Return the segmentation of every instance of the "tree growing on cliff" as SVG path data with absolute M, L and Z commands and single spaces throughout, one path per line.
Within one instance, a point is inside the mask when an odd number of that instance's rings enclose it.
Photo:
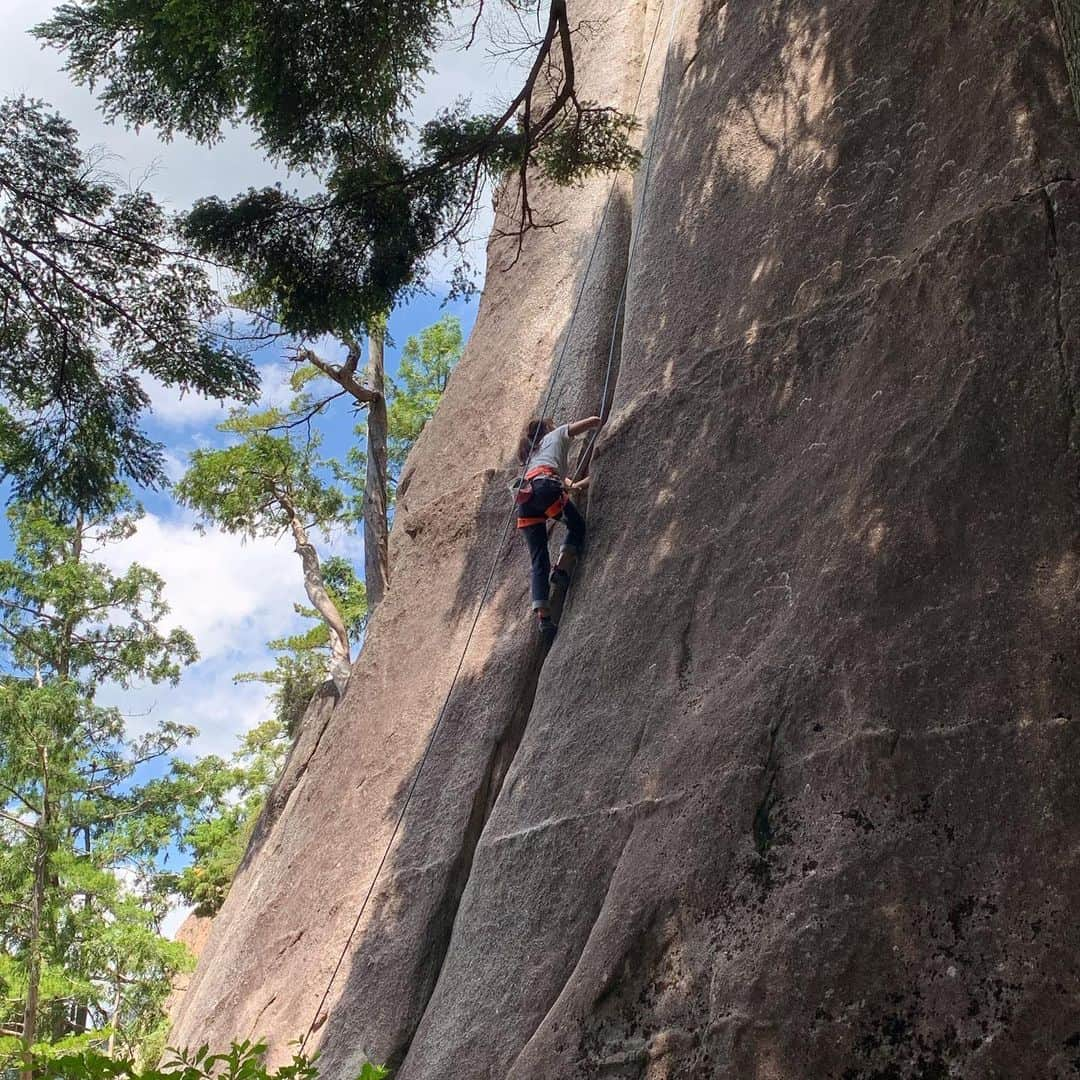
M 136 564 L 117 574 L 96 559 L 104 548 L 131 535 L 138 511 L 116 492 L 110 510 L 65 522 L 39 504 L 15 504 L 9 515 L 14 541 L 14 555 L 0 563 L 0 639 L 7 674 L 0 683 L 0 1023 L 0 1057 L 26 1056 L 38 1046 L 61 1048 L 108 1027 L 111 1047 L 121 1034 L 134 1041 L 160 1020 L 160 1005 L 185 957 L 183 948 L 161 938 L 156 929 L 168 906 L 154 872 L 157 856 L 176 828 L 185 793 L 170 780 L 144 778 L 148 763 L 168 756 L 192 731 L 174 724 L 154 723 L 139 739 L 129 739 L 121 712 L 95 703 L 102 682 L 124 687 L 134 680 L 173 681 L 196 654 L 191 638 L 182 630 L 162 631 L 157 626 L 166 613 L 160 577 Z
M 329 363 L 309 348 L 297 349 L 296 358 L 300 364 L 293 376 L 293 388 L 304 392 L 319 375 L 336 382 L 339 390 L 313 398 L 303 395 L 292 411 L 306 417 L 324 409 L 335 399 L 346 394 L 367 411 L 367 419 L 355 428 L 358 444 L 347 454 L 346 467 L 337 472 L 360 497 L 353 500 L 351 517 L 363 522 L 365 549 L 365 617 L 381 600 L 390 581 L 388 545 L 389 522 L 396 486 L 408 452 L 435 410 L 464 347 L 460 320 L 447 314 L 442 319 L 407 339 L 396 379 L 386 380 L 384 360 L 385 326 L 381 326 L 369 337 L 369 363 L 359 376 L 360 345 L 351 342 L 345 360 L 339 364 Z
M 364 434 L 366 449 L 363 455 L 349 457 L 356 472 L 350 478 L 351 486 L 362 494 L 354 516 L 363 523 L 365 554 L 365 607 L 373 611 L 381 601 L 389 584 L 388 521 L 389 494 L 387 452 L 388 423 L 384 350 L 386 331 L 385 320 L 380 320 L 369 335 L 369 361 L 362 374 L 357 374 L 362 349 L 357 341 L 349 338 L 347 356 L 339 365 L 326 360 L 308 346 L 297 348 L 295 360 L 299 365 L 293 376 L 293 387 L 302 393 L 293 406 L 294 422 L 296 412 L 308 417 L 322 411 L 335 399 L 346 395 L 352 398 L 355 406 L 367 410 L 367 422 L 356 431 Z M 303 391 L 309 383 L 320 376 L 330 379 L 339 389 L 314 401 Z M 363 484 L 356 485 L 355 478 L 362 474 Z
M 314 692 L 329 676 L 330 648 L 329 628 L 316 609 L 302 605 L 295 605 L 296 613 L 311 621 L 311 625 L 299 633 L 272 640 L 267 643 L 274 656 L 275 666 L 267 671 L 243 673 L 236 676 L 237 682 L 261 682 L 272 687 L 271 699 L 274 709 L 274 720 L 291 740 L 297 733 L 303 716 Z M 328 593 L 340 614 L 352 643 L 358 641 L 366 625 L 368 614 L 367 594 L 364 582 L 358 577 L 351 563 L 341 556 L 332 556 L 322 563 L 323 578 Z
M 323 623 L 330 655 L 329 674 L 340 686 L 348 679 L 351 667 L 350 629 L 327 583 L 326 574 L 310 532 L 316 528 L 327 530 L 341 520 L 346 500 L 340 488 L 325 479 L 318 454 L 319 436 L 310 431 L 305 439 L 295 438 L 288 426 L 296 404 L 289 412 L 274 408 L 256 413 L 236 413 L 218 428 L 240 440 L 222 449 L 196 450 L 191 456 L 189 468 L 175 488 L 176 499 L 197 512 L 202 522 L 216 524 L 227 532 L 251 538 L 279 536 L 290 532 L 301 563 L 305 593 Z
M 408 455 L 427 422 L 432 418 L 450 379 L 450 375 L 463 354 L 464 340 L 460 319 L 447 313 L 438 321 L 406 339 L 396 377 L 390 380 L 386 428 L 386 480 L 388 495 L 388 507 L 392 507 L 401 473 Z M 355 428 L 359 444 L 348 454 L 348 466 L 358 474 L 367 467 L 370 427 L 362 423 Z
M 245 733 L 230 761 L 212 754 L 193 763 L 178 761 L 173 763 L 173 774 L 189 792 L 195 793 L 179 842 L 181 848 L 190 854 L 192 860 L 183 870 L 164 879 L 170 891 L 176 892 L 192 905 L 197 915 L 212 916 L 219 910 L 242 859 L 267 795 L 279 774 L 292 739 L 291 735 L 277 719 L 271 719 Z
M 269 157 L 320 177 L 325 189 L 305 197 L 273 187 L 200 202 L 186 220 L 185 234 L 205 252 L 234 265 L 244 277 L 246 298 L 289 332 L 304 336 L 331 333 L 347 339 L 372 326 L 422 279 L 426 257 L 465 236 L 489 180 L 514 170 L 518 181 L 504 188 L 517 203 L 518 234 L 538 224 L 529 200 L 530 168 L 563 185 L 592 173 L 637 163 L 628 116 L 581 98 L 576 80 L 575 41 L 591 28 L 571 22 L 565 0 L 512 6 L 523 27 L 535 15 L 538 31 L 520 46 L 532 59 L 520 89 L 498 114 L 472 114 L 459 103 L 416 131 L 409 114 L 436 52 L 455 37 L 453 16 L 469 6 L 454 0 L 412 0 L 380 5 L 318 0 L 301 5 L 279 0 L 253 5 L 207 5 L 198 0 L 156 0 L 138 5 L 122 0 L 71 0 L 35 31 L 42 40 L 66 52 L 66 69 L 75 81 L 97 89 L 105 116 L 212 143 L 229 123 L 249 122 Z M 470 37 L 474 37 L 485 10 L 479 5 Z
M 100 161 L 79 150 L 76 129 L 41 103 L 21 98 L 0 102 L 0 353 L 0 466 L 21 499 L 48 496 L 54 504 L 85 509 L 108 504 L 113 483 L 122 474 L 150 487 L 163 482 L 162 451 L 140 428 L 141 415 L 149 403 L 145 379 L 219 398 L 250 398 L 257 389 L 257 374 L 251 362 L 231 349 L 213 329 L 221 306 L 202 266 L 175 249 L 166 213 L 145 191 L 122 191 L 100 174 Z

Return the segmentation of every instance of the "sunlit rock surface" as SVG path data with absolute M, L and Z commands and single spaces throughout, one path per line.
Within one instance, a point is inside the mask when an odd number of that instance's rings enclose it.
M 583 96 L 630 109 L 656 25 L 660 27 L 642 101 L 644 145 L 656 133 L 649 188 L 598 178 L 578 191 L 536 189 L 535 202 L 560 227 L 530 234 L 516 263 L 510 240 L 493 241 L 479 322 L 441 408 L 411 457 L 393 534 L 393 581 L 341 703 L 318 698 L 183 1003 L 172 1039 L 192 1043 L 267 1034 L 279 1059 L 314 1020 L 328 1080 L 351 1080 L 366 1056 L 399 1066 L 398 1079 L 1067 1077 L 1080 1068 L 1080 769 L 1077 352 L 1080 329 L 1080 141 L 1049 0 L 900 4 L 887 0 L 627 4 L 589 0 L 570 13 L 594 21 L 580 45 Z M 505 529 L 515 436 L 555 383 L 550 411 L 561 420 L 596 412 L 632 229 L 636 236 L 611 416 L 594 460 L 589 542 L 556 643 L 542 670 L 529 618 L 524 547 Z M 323 1008 L 319 1005 L 434 728 L 496 553 L 495 577 L 455 691 L 369 907 Z

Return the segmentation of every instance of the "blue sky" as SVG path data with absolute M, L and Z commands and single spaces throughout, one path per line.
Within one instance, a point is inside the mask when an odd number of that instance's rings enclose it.
M 299 562 L 290 539 L 243 541 L 215 530 L 196 532 L 192 515 L 175 503 L 168 491 L 138 493 L 147 513 L 135 537 L 111 550 L 107 562 L 118 570 L 134 560 L 157 571 L 164 580 L 171 621 L 193 632 L 202 658 L 184 674 L 179 687 L 147 686 L 102 695 L 105 702 L 120 705 L 129 715 L 132 732 L 164 718 L 198 726 L 201 734 L 186 752 L 228 754 L 242 731 L 266 717 L 265 688 L 257 684 L 234 684 L 234 674 L 273 666 L 265 641 L 297 631 L 305 623 L 295 615 L 293 605 L 304 601 Z M 226 416 L 229 406 L 156 388 L 146 431 L 166 447 L 169 471 L 178 477 L 193 450 L 225 442 L 215 426 Z M 449 301 L 439 294 L 418 296 L 391 315 L 386 361 L 389 376 L 396 374 L 401 350 L 408 338 L 449 312 L 457 316 L 467 334 L 475 317 L 476 299 Z M 357 417 L 343 398 L 316 421 L 326 455 L 341 459 L 355 440 L 353 430 Z M 287 382 L 293 367 L 277 343 L 255 354 L 262 374 L 264 403 L 284 403 L 292 395 Z M 363 539 L 351 530 L 320 538 L 320 555 L 341 554 L 362 567 Z
M 298 560 L 288 539 L 247 542 L 213 531 L 197 534 L 190 514 L 175 505 L 167 493 L 141 493 L 147 513 L 134 537 L 113 549 L 108 561 L 118 570 L 135 560 L 158 571 L 165 580 L 171 620 L 194 634 L 202 659 L 186 671 L 178 688 L 145 686 L 126 692 L 107 691 L 102 698 L 124 709 L 133 733 L 159 719 L 174 719 L 200 727 L 201 734 L 189 753 L 230 753 L 242 731 L 267 717 L 264 686 L 233 683 L 233 674 L 271 666 L 266 640 L 292 632 L 299 625 L 292 606 L 303 599 Z M 313 189 L 310 179 L 282 174 L 253 147 L 249 131 L 237 129 L 212 148 L 179 139 L 164 144 L 151 130 L 133 131 L 104 123 L 90 94 L 72 85 L 60 70 L 60 56 L 43 49 L 23 32 L 49 15 L 53 0 L 5 0 L 6 32 L 0 40 L 0 95 L 25 94 L 48 101 L 78 127 L 85 147 L 101 147 L 109 154 L 104 167 L 121 182 L 146 187 L 169 206 L 180 211 L 205 194 L 225 195 L 280 180 L 301 191 Z M 479 45 L 467 53 L 450 46 L 436 56 L 434 70 L 416 104 L 415 119 L 422 121 L 457 98 L 468 97 L 479 110 L 502 103 L 515 74 L 511 61 L 489 58 Z M 178 476 L 192 449 L 221 441 L 215 427 L 227 412 L 220 404 L 148 386 L 154 405 L 146 430 L 166 446 L 170 471 Z M 405 340 L 449 311 L 459 317 L 467 334 L 475 317 L 477 297 L 445 303 L 445 268 L 437 262 L 431 267 L 432 294 L 419 294 L 391 315 L 387 370 L 393 376 Z M 266 403 L 287 400 L 289 365 L 279 344 L 257 353 Z M 342 453 L 352 438 L 354 415 L 342 401 L 323 423 L 326 450 Z M 325 539 L 323 554 L 339 553 L 362 563 L 362 542 L 357 535 L 343 534 Z M 488 212 L 477 223 L 470 257 L 479 274 L 483 269 L 483 243 L 492 221 Z M 7 537 L 0 537 L 0 552 L 9 549 Z

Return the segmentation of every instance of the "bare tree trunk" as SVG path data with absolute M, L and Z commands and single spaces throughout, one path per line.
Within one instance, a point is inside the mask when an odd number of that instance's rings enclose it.
M 369 386 L 376 396 L 368 405 L 367 444 L 367 464 L 363 508 L 365 551 L 365 584 L 369 611 L 373 611 L 383 598 L 389 582 L 388 555 L 387 486 L 387 457 L 388 419 L 385 392 L 384 353 L 384 333 L 380 330 L 369 336 Z
M 36 1039 L 41 977 L 41 943 L 42 925 L 48 876 L 49 830 L 51 825 L 49 807 L 48 758 L 47 751 L 43 747 L 40 751 L 43 777 L 42 808 L 36 831 L 37 848 L 35 852 L 27 958 L 27 990 L 24 1008 L 21 1040 L 24 1056 L 24 1066 L 20 1073 L 21 1080 L 33 1080 L 30 1051 Z
M 290 516 L 290 526 L 295 542 L 295 549 L 301 559 L 305 589 L 309 599 L 329 629 L 331 650 L 331 677 L 339 687 L 343 687 L 351 672 L 351 660 L 347 629 L 337 607 L 326 588 L 318 555 L 301 520 L 288 500 L 279 495 L 282 505 Z
M 385 330 L 377 330 L 369 336 L 370 363 L 365 382 L 360 382 L 356 377 L 360 354 L 359 344 L 350 340 L 347 360 L 339 365 L 331 364 L 307 348 L 298 352 L 298 358 L 306 360 L 348 392 L 358 403 L 368 406 L 367 466 L 364 495 L 365 582 L 369 611 L 373 611 L 382 599 L 389 584 L 387 505 L 388 501 L 387 412 L 385 393 L 384 352 Z
M 116 1033 L 119 1027 L 120 1013 L 122 1002 L 122 984 L 119 969 L 117 969 L 114 997 L 109 1036 L 107 1046 L 107 1056 L 115 1059 L 116 1043 Z
M 1060 35 L 1063 43 L 1065 58 L 1075 108 L 1080 118 L 1080 0 L 1052 0 Z
M 82 1001 L 76 1003 L 72 1017 L 72 1033 L 81 1034 L 87 1032 L 89 1025 L 89 1009 L 86 1002 Z M 90 826 L 86 825 L 82 829 L 83 846 L 88 865 L 92 854 L 92 834 Z M 85 911 L 89 912 L 92 906 L 92 895 L 88 890 L 83 896 L 83 907 Z M 91 783 L 94 780 L 96 773 L 91 772 Z
M 37 851 L 35 855 L 28 948 L 27 971 L 27 988 L 22 1027 L 22 1043 L 25 1059 L 21 1080 L 33 1080 L 33 1071 L 30 1065 L 30 1050 L 36 1040 L 36 1029 L 39 1000 L 41 969 L 41 926 L 46 880 L 47 854 L 47 842 L 43 833 L 39 833 Z

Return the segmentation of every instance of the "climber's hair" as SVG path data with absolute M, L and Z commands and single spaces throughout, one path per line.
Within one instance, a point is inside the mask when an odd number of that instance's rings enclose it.
M 552 418 L 533 418 L 526 424 L 519 443 L 518 456 L 521 464 L 526 464 L 531 453 L 543 438 L 554 429 L 554 422 Z

